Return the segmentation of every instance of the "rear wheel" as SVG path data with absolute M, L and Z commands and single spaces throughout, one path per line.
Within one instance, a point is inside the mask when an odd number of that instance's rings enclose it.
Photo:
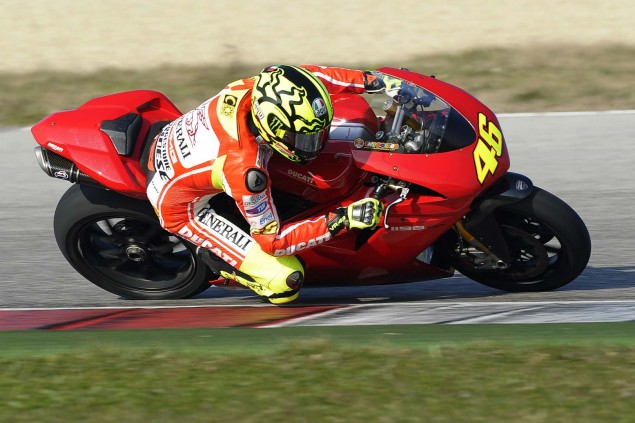
M 209 287 L 210 272 L 195 254 L 195 246 L 167 232 L 161 227 L 153 210 L 148 202 L 129 198 L 108 190 L 80 185 L 74 185 L 61 198 L 56 210 L 54 220 L 54 231 L 59 248 L 66 259 L 77 271 L 94 284 L 108 291 L 129 299 L 173 299 L 190 297 L 202 292 Z
M 494 213 L 509 247 L 512 259 L 507 269 L 482 270 L 478 264 L 483 262 L 483 253 L 474 249 L 464 250 L 462 255 L 457 258 L 455 266 L 462 274 L 478 282 L 491 287 L 510 292 L 529 292 L 553 290 L 562 287 L 575 279 L 585 269 L 591 254 L 591 243 L 588 231 L 584 223 L 574 210 L 557 197 L 539 188 L 535 188 L 534 192 L 528 197 L 519 202 L 497 209 Z

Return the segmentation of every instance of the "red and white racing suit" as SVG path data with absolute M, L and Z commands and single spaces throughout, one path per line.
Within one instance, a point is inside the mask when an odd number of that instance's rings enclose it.
M 271 298 L 280 297 L 279 303 L 297 298 L 297 288 L 290 287 L 284 282 L 289 273 L 296 270 L 303 271 L 297 259 L 291 256 L 281 257 L 300 246 L 304 249 L 313 247 L 331 239 L 325 215 L 320 215 L 282 225 L 271 195 L 271 182 L 267 172 L 267 164 L 273 150 L 252 133 L 248 125 L 248 117 L 251 112 L 251 90 L 257 78 L 248 78 L 231 83 L 218 94 L 165 127 L 157 137 L 148 163 L 149 173 L 147 187 L 148 197 L 165 229 L 209 250 L 229 264 L 252 277 L 256 283 L 250 283 L 233 275 L 235 279 L 253 289 L 259 294 Z M 364 93 L 364 71 L 307 65 L 303 67 L 316 75 L 331 94 L 344 93 Z M 217 213 L 208 203 L 211 197 L 223 191 L 232 198 L 251 228 L 249 234 L 235 224 Z

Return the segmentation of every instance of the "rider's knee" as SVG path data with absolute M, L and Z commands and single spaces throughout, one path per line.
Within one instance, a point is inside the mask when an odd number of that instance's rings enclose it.
M 300 290 L 304 281 L 304 267 L 296 256 L 289 256 L 275 257 L 263 252 L 258 248 L 254 248 L 248 255 L 240 267 L 240 271 L 250 275 L 258 285 L 262 287 L 264 296 L 271 302 L 275 304 L 283 304 L 297 299 Z

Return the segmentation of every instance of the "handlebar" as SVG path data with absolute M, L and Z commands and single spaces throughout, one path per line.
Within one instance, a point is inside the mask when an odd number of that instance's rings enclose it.
M 373 194 L 373 198 L 380 201 L 385 194 L 387 189 L 399 191 L 399 197 L 392 202 L 385 208 L 384 215 L 384 226 L 387 230 L 389 228 L 388 221 L 388 215 L 392 207 L 404 201 L 408 195 L 409 189 L 407 186 L 403 185 L 403 182 L 398 182 L 394 184 L 389 181 L 384 181 L 376 186 Z

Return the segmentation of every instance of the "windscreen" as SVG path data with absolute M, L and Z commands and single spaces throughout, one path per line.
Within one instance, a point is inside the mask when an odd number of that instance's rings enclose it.
M 444 101 L 433 93 L 408 81 L 377 71 L 372 73 L 385 82 L 387 98 L 381 107 L 386 114 L 384 127 L 388 137 L 404 146 L 406 153 L 432 153 L 448 151 L 462 148 L 474 142 L 476 135 L 475 131 L 466 119 Z M 403 124 L 412 129 L 409 129 L 395 124 L 395 120 L 400 121 L 403 116 Z

